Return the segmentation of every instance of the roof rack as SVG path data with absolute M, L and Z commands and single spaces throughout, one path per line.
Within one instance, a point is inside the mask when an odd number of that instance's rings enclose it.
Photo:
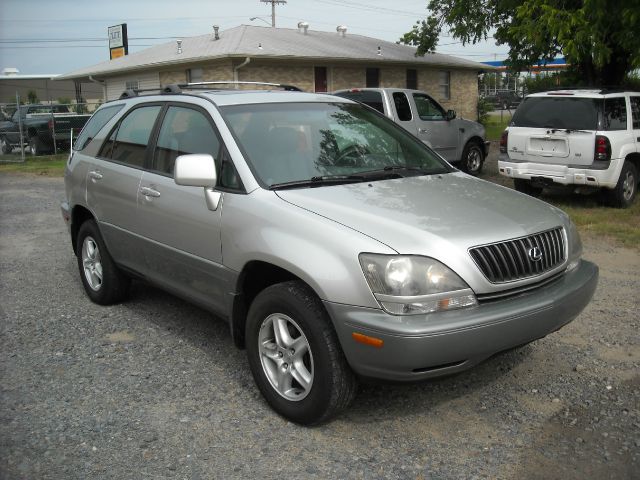
M 573 91 L 578 90 L 597 91 L 599 94 L 616 93 L 628 91 L 633 91 L 633 88 L 622 86 L 559 86 L 554 87 L 550 88 L 534 93 L 544 93 L 552 91 Z
M 194 87 L 204 87 L 218 85 L 242 85 L 265 86 L 270 86 L 280 88 L 286 91 L 302 91 L 300 88 L 292 85 L 275 83 L 264 82 L 244 81 L 210 81 L 206 82 L 197 82 L 175 85 L 178 87 L 184 89 L 188 89 Z
M 206 89 L 205 87 L 208 87 L 218 85 L 243 85 L 264 86 L 268 86 L 280 88 L 286 91 L 302 91 L 301 89 L 295 86 L 291 85 L 274 83 L 262 82 L 236 81 L 211 81 L 209 82 L 199 82 L 180 84 L 171 84 L 164 87 L 143 89 L 127 89 L 120 95 L 119 99 L 124 99 L 136 97 L 142 92 L 158 92 L 162 95 L 173 94 L 180 94 L 183 90 Z
M 176 85 L 171 84 L 164 87 L 143 89 L 127 89 L 120 95 L 119 99 L 123 99 L 137 97 L 142 92 L 158 92 L 161 94 L 177 94 L 181 93 L 181 89 Z

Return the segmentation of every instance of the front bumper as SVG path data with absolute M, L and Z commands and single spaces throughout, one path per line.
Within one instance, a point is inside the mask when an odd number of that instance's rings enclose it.
M 529 292 L 497 301 L 483 303 L 476 307 L 428 315 L 392 316 L 381 310 L 324 302 L 332 319 L 346 357 L 353 370 L 361 376 L 398 381 L 413 381 L 462 371 L 501 351 L 539 339 L 557 330 L 575 318 L 591 300 L 598 282 L 598 266 L 583 260 L 578 267 L 551 283 Z M 356 342 L 352 333 L 366 335 L 383 341 L 382 346 L 378 347 Z

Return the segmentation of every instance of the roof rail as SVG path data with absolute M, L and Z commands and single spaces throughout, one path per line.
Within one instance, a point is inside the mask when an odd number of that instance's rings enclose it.
M 615 93 L 635 90 L 633 88 L 617 85 L 619 86 L 560 86 L 552 87 L 533 93 L 542 93 L 552 91 L 567 91 L 582 90 L 597 91 L 601 94 L 611 93 Z
M 302 91 L 300 88 L 292 85 L 275 83 L 264 82 L 242 81 L 209 81 L 205 82 L 196 82 L 176 85 L 180 88 L 187 89 L 196 87 L 203 87 L 219 85 L 243 85 L 264 86 L 268 86 L 277 87 L 282 89 L 286 91 Z

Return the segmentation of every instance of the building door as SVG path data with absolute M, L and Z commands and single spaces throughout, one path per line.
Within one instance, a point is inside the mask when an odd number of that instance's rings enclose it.
M 315 88 L 315 92 L 328 92 L 327 75 L 327 67 L 314 67 Z

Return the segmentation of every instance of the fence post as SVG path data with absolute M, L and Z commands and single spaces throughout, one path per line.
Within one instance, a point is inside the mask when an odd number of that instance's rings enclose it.
M 56 138 L 55 123 L 55 119 L 53 111 L 53 106 L 51 100 L 49 98 L 49 102 L 51 117 L 52 130 L 52 134 L 54 149 L 54 154 L 58 155 L 57 154 L 57 143 Z
M 22 116 L 20 106 L 20 99 L 19 94 L 16 90 L 16 100 L 18 116 L 19 130 L 19 140 L 21 152 L 21 160 L 24 164 L 25 160 L 24 143 L 23 135 Z

